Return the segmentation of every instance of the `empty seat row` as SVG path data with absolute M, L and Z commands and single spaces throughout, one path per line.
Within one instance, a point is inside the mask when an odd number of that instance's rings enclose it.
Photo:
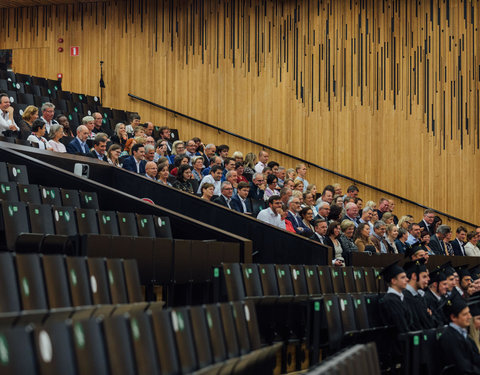
M 38 325 L 33 328 L 17 327 L 0 330 L 0 344 L 2 360 L 2 374 L 77 374 L 81 375 L 100 374 L 185 374 L 195 372 L 199 374 L 272 374 L 275 366 L 275 357 L 282 344 L 261 345 L 254 304 L 235 302 L 164 310 L 155 305 L 145 308 L 134 305 L 116 309 L 110 314 L 97 314 L 95 319 L 77 319 L 74 315 L 71 321 L 50 320 L 43 325 Z
M 0 288 L 2 292 L 0 296 L 0 312 L 20 312 L 24 310 L 42 310 L 98 304 L 127 303 L 143 301 L 136 260 L 131 259 L 127 260 L 84 257 L 66 257 L 62 255 L 18 254 L 7 252 L 0 254 Z
M 6 80 L 13 83 L 20 83 L 26 85 L 35 85 L 44 87 L 49 88 L 56 91 L 62 89 L 61 85 L 61 81 L 57 80 L 53 80 L 40 77 L 32 76 L 25 74 L 17 73 L 11 72 L 13 71 L 0 70 L 0 79 Z
M 225 264 L 214 269 L 214 279 L 218 284 L 218 300 L 242 300 L 246 298 L 256 299 L 260 303 L 269 303 L 276 300 L 301 299 L 307 296 L 316 296 L 333 293 L 368 293 L 385 292 L 385 286 L 379 275 L 380 270 L 370 267 L 341 267 L 306 265 L 241 264 Z

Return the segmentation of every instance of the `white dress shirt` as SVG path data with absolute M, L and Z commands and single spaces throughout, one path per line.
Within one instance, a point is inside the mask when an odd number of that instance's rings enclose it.
M 257 214 L 257 219 L 270 224 L 278 227 L 282 229 L 286 229 L 285 222 L 286 221 L 282 220 L 280 214 L 275 213 L 270 207 L 268 208 L 263 210 L 259 212 L 258 216 Z
M 10 119 L 9 116 L 9 112 L 6 112 L 0 111 L 0 133 L 2 133 L 7 130 L 11 130 L 8 128 L 12 125 L 16 126 L 16 130 L 19 130 L 18 126 L 15 123 L 14 119 Z

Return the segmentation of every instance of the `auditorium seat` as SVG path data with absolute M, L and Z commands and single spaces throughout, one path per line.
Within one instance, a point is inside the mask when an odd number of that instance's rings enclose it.
M 82 207 L 81 206 L 80 201 L 79 194 L 78 190 L 70 189 L 64 189 L 60 188 L 60 192 L 62 204 L 64 206 L 68 206 L 78 208 Z

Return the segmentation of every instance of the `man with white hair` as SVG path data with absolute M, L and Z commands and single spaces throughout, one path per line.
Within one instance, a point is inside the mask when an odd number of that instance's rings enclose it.
M 153 161 L 155 156 L 155 148 L 154 146 L 150 144 L 146 144 L 145 147 L 145 159 L 148 163 L 148 161 Z
M 323 220 L 327 220 L 327 218 L 330 212 L 330 205 L 328 202 L 322 201 L 321 201 L 317 207 L 318 213 L 314 219 L 315 220 L 319 220 L 319 219 Z
M 157 178 L 158 168 L 156 163 L 152 161 L 148 161 L 145 165 L 145 177 L 146 177 L 152 180 L 157 181 Z
M 356 228 L 358 225 L 358 207 L 355 203 L 351 202 L 349 202 L 345 207 L 346 212 L 342 220 L 349 220 L 353 222 Z
M 66 147 L 67 152 L 72 154 L 76 154 L 85 155 L 89 153 L 89 149 L 86 143 L 87 137 L 88 139 L 89 132 L 88 128 L 84 125 L 80 125 L 76 130 L 77 134 L 76 138 L 71 141 Z
M 55 114 L 55 105 L 49 102 L 45 102 L 44 104 L 43 102 L 41 109 L 42 115 L 40 119 L 46 124 L 46 131 L 49 135 L 51 126 L 58 123 L 57 121 L 53 119 Z
M 216 147 L 214 144 L 207 144 L 205 147 L 203 156 L 204 158 L 204 165 L 206 168 L 210 166 L 213 157 L 214 158 L 215 157 Z
M 90 139 L 94 139 L 96 135 L 93 131 L 93 130 L 95 126 L 95 121 L 93 117 L 91 116 L 86 116 L 82 118 L 82 125 L 85 125 L 89 132 L 88 138 Z

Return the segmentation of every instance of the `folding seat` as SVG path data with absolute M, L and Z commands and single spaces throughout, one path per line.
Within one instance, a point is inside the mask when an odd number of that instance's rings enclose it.
M 37 374 L 36 359 L 32 344 L 32 338 L 31 327 L 25 326 L 21 327 L 15 327 L 3 329 L 0 330 L 0 365 L 2 375 L 32 374 Z
M 124 303 L 129 303 L 128 299 L 124 274 L 122 262 L 120 259 L 106 259 L 107 272 L 108 276 L 110 291 L 111 296 L 113 304 Z
M 375 273 L 372 267 L 363 267 L 364 275 L 365 276 L 366 290 L 369 293 L 376 293 L 378 290 L 378 283 L 376 278 Z
M 353 267 L 349 266 L 342 268 L 343 277 L 345 289 L 346 294 L 347 293 L 352 293 L 357 292 L 357 286 L 356 288 L 355 278 L 356 276 L 354 272 Z
M 375 275 L 375 277 L 377 281 L 378 292 L 381 293 L 385 293 L 386 291 L 386 284 L 384 280 L 382 275 L 380 273 L 382 270 L 382 268 L 377 268 L 373 267 L 373 271 Z
M 4 201 L 0 203 L 2 207 L 1 213 L 2 215 L 2 219 L 0 223 L 2 227 L 3 236 L 0 236 L 0 238 L 5 239 L 5 247 L 11 251 L 15 250 L 17 238 L 22 233 L 29 233 L 30 231 L 25 202 L 16 202 L 12 203 Z
M 155 347 L 154 337 L 152 331 L 151 317 L 152 313 L 148 310 L 145 312 L 136 310 L 131 312 L 129 322 L 133 340 L 132 341 L 133 351 L 136 359 L 137 373 L 140 374 L 160 374 L 160 366 Z
M 167 375 L 174 375 L 180 373 L 180 366 L 176 346 L 175 338 L 172 326 L 171 314 L 171 310 L 154 309 L 151 316 L 152 322 L 152 331 L 155 337 L 156 347 L 160 364 L 161 373 Z M 221 335 L 221 331 L 217 331 L 215 335 Z M 178 330 L 178 319 L 176 327 Z
M 62 89 L 61 85 L 61 81 L 55 80 L 53 80 L 47 79 L 47 84 L 48 88 L 52 90 L 53 91 L 61 91 Z
M 34 95 L 33 94 L 25 93 L 18 92 L 17 95 L 18 99 L 18 103 L 20 104 L 35 105 L 34 99 Z
M 126 112 L 122 110 L 112 109 L 112 113 L 111 117 L 109 114 L 109 118 L 110 117 L 121 120 L 118 122 L 123 122 L 127 121 L 127 114 Z M 104 112 L 106 112 L 106 109 L 104 109 Z
M 42 91 L 42 89 L 46 90 L 47 89 L 40 87 L 42 86 L 35 85 L 31 85 L 27 87 L 26 92 L 27 93 L 31 94 L 35 96 L 45 96 Z
M 241 300 L 245 298 L 246 296 L 242 278 L 242 270 L 240 264 L 236 263 L 222 265 L 223 273 L 223 277 L 225 281 L 225 284 L 228 301 Z
M 92 303 L 91 290 L 89 281 L 88 276 L 86 263 L 85 258 L 81 257 L 66 257 L 66 263 L 68 275 L 70 292 L 71 293 L 72 301 L 73 306 L 91 305 Z
M 109 372 L 109 366 L 105 343 L 101 327 L 101 323 L 95 319 L 89 319 L 85 320 L 77 320 L 72 323 L 73 347 L 76 357 L 77 371 L 77 375 L 106 374 Z
M 42 255 L 43 272 L 48 298 L 48 304 L 50 308 L 60 308 L 72 306 L 70 295 L 67 273 L 65 263 L 65 259 L 63 255 Z
M 79 191 L 79 193 L 81 208 L 88 209 L 99 209 L 99 203 L 98 199 L 97 194 L 96 192 L 87 192 Z
M 97 211 L 99 226 L 100 234 L 105 234 L 119 236 L 119 231 L 116 213 L 115 211 Z
M 242 355 L 246 354 L 251 351 L 251 346 L 248 329 L 246 321 L 245 312 L 242 304 L 238 301 L 234 302 L 229 303 L 231 311 L 233 315 L 236 331 L 238 335 L 239 348 Z
M 192 247 L 192 240 L 183 240 L 175 239 L 173 242 L 173 250 L 174 256 L 172 259 L 173 276 L 173 280 L 177 283 L 182 284 L 188 283 L 192 281 L 192 269 L 196 263 L 195 259 L 193 258 Z M 200 258 L 201 256 L 196 255 Z
M 76 113 L 78 114 L 80 119 L 84 117 L 84 114 L 80 113 L 79 110 L 78 106 L 73 102 L 70 100 L 66 100 L 67 110 L 70 113 Z
M 81 208 L 79 194 L 78 190 L 72 189 L 64 189 L 60 188 L 60 192 L 62 203 L 63 206 L 67 206 Z
M 232 309 L 229 303 L 222 303 L 218 305 L 223 327 L 223 333 L 225 338 L 226 348 L 228 358 L 234 358 L 240 356 L 240 347 L 238 339 L 238 335 L 236 330 L 235 323 L 233 316 Z
M 21 311 L 20 298 L 16 276 L 14 258 L 13 254 L 8 252 L 2 252 L 0 255 L 0 289 L 3 293 L 0 293 L 0 313 Z
M 138 272 L 137 261 L 134 259 L 124 259 L 123 263 L 125 278 L 126 285 L 129 303 L 141 302 L 145 299 L 142 296 L 142 292 L 139 274 Z
M 140 275 L 145 274 L 150 274 L 151 271 L 153 275 L 153 280 L 161 284 L 170 282 L 174 279 L 173 270 L 173 262 L 174 254 L 173 241 L 170 239 L 162 238 L 158 238 L 153 241 L 152 267 L 142 261 L 141 263 L 139 257 L 137 259 Z
M 171 310 L 170 316 L 176 342 L 177 352 L 179 357 L 180 367 L 183 373 L 188 373 L 196 370 L 198 366 L 192 332 L 192 328 L 188 312 L 188 308 L 178 308 Z
M 280 292 L 278 286 L 275 268 L 275 266 L 271 264 L 259 264 L 258 266 L 259 268 L 260 278 L 262 285 L 263 292 L 264 296 L 277 296 L 277 299 L 280 299 Z M 293 298 L 293 294 L 289 296 L 282 296 L 282 301 L 288 302 Z
M 17 85 L 16 83 L 11 81 L 7 81 L 7 92 L 10 91 L 18 92 L 17 91 Z
M 47 87 L 47 79 L 40 77 L 33 76 L 32 75 L 31 80 L 32 85 L 35 85 L 43 87 Z
M 29 75 L 24 74 L 16 73 L 16 78 L 15 82 L 23 83 L 29 85 L 32 83 L 32 77 Z
M 7 167 L 9 176 L 9 180 L 15 182 L 23 184 L 29 184 L 27 169 L 25 165 L 19 165 L 8 163 L 7 162 Z
M 17 187 L 17 183 L 13 182 L 3 182 L 1 183 L 0 184 L 0 199 L 1 199 L 7 202 L 18 202 L 19 200 L 18 190 Z
M 7 81 L 4 79 L 0 79 L 0 88 L 1 92 L 4 92 L 8 90 L 8 88 Z
M 366 283 L 364 271 L 363 267 L 353 267 L 353 272 L 356 289 L 356 291 L 361 292 L 367 292 L 367 288 Z
M 312 266 L 306 265 L 304 267 L 306 279 L 308 290 L 309 295 L 312 296 L 318 296 L 322 294 L 322 292 L 318 275 L 318 271 L 316 266 Z
M 60 193 L 59 188 L 53 187 L 51 187 L 39 186 L 42 203 L 57 206 L 62 206 Z
M 11 82 L 12 82 L 16 81 L 16 77 L 14 72 L 9 70 L 3 71 L 5 70 L 1 70 L 0 72 L 2 73 L 2 78 L 6 79 Z
M 279 294 L 281 296 L 291 296 L 292 301 L 294 298 L 294 292 L 290 270 L 288 265 L 275 265 L 275 269 L 278 288 Z
M 353 301 L 351 295 L 347 294 L 338 294 L 340 309 L 340 313 L 342 324 L 344 334 L 352 332 L 357 330 L 355 315 L 355 310 Z
M 195 345 L 198 363 L 199 368 L 203 368 L 208 366 L 213 363 L 213 356 L 212 354 L 210 338 L 208 333 L 207 322 L 204 309 L 202 306 L 196 306 L 190 308 L 190 315 L 193 337 Z
M 345 293 L 345 285 L 343 277 L 343 269 L 340 267 L 329 267 L 331 273 L 332 279 L 333 288 L 335 293 Z
M 292 284 L 293 284 L 294 292 L 297 297 L 297 298 L 301 296 L 306 297 L 308 296 L 308 289 L 305 275 L 305 271 L 303 266 L 300 266 L 290 265 L 290 269 Z
M 358 329 L 363 330 L 371 329 L 369 321 L 365 294 L 361 293 L 353 293 L 351 295 L 354 308 L 356 325 Z
M 77 113 L 69 113 L 68 116 L 67 115 L 70 125 L 71 129 L 75 132 L 78 126 L 81 124 L 80 121 L 79 117 Z M 65 109 L 64 111 L 66 112 L 67 110 Z M 65 106 L 66 108 L 66 103 Z
M 135 214 L 133 213 L 128 213 L 118 212 L 117 215 L 119 230 L 120 235 L 127 236 L 138 236 L 137 223 L 136 225 Z
M 172 144 L 175 141 L 180 139 L 179 135 L 179 131 L 176 129 L 170 129 L 171 131 L 170 137 L 171 139 Z
M 241 264 L 241 268 L 243 277 L 243 282 L 245 289 L 245 294 L 247 299 L 251 299 L 261 304 L 269 304 L 275 302 L 277 297 L 272 297 L 264 296 L 260 276 L 259 269 L 257 264 Z M 237 298 L 235 299 L 229 299 L 232 300 L 242 300 L 245 298 Z
M 154 216 L 154 222 L 156 234 L 156 237 L 161 238 L 166 238 L 173 239 L 172 231 L 170 221 L 171 220 L 167 217 L 160 217 Z
M 51 206 L 46 204 L 28 204 L 29 221 L 32 235 L 29 232 L 21 234 L 17 240 L 17 248 L 20 249 L 20 245 L 25 246 L 30 242 L 28 241 L 34 241 L 33 234 L 37 234 L 42 236 L 47 235 L 55 235 L 55 228 L 52 215 Z
M 67 111 L 67 105 L 66 101 L 57 97 L 56 99 L 52 99 L 52 104 L 54 104 L 57 111 L 58 110 L 66 113 Z
M 88 257 L 87 262 L 89 274 L 90 286 L 92 295 L 92 299 L 94 304 L 111 304 L 112 302 L 110 294 L 110 290 L 108 282 L 107 270 L 106 265 L 105 258 L 100 258 Z
M 212 358 L 215 363 L 226 361 L 227 357 L 226 343 L 223 335 L 222 328 L 221 318 L 219 310 L 218 304 L 209 304 L 203 306 L 204 312 L 208 322 L 207 327 L 210 338 L 211 345 L 212 351 Z
M 49 102 L 50 102 L 50 98 L 47 96 L 34 96 L 34 105 L 38 107 L 39 108 L 41 108 L 44 103 Z
M 18 103 L 17 95 L 16 91 L 11 90 L 7 90 L 6 94 L 8 95 L 11 103 Z
M 60 91 L 56 90 L 58 91 L 57 96 L 61 99 L 68 101 L 72 101 L 72 93 L 69 91 Z
M 334 289 L 332 279 L 332 275 L 329 266 L 318 266 L 317 269 L 318 275 L 319 277 L 320 287 L 323 294 L 327 294 L 334 293 Z
M 138 214 L 139 213 L 135 214 L 137 222 L 138 234 L 139 236 L 146 237 L 156 237 L 155 226 L 154 222 L 153 217 L 152 215 L 148 215 Z
M 34 93 L 34 94 L 39 96 L 46 97 L 50 97 L 51 99 L 52 100 L 57 98 L 57 92 L 48 88 L 42 87 L 40 87 L 38 91 L 36 89 Z
M 17 281 L 19 286 L 22 305 L 23 310 L 44 310 L 48 308 L 47 298 L 40 260 L 39 255 L 35 254 L 17 254 L 15 259 L 17 274 Z
M 337 350 L 340 348 L 343 337 L 343 330 L 341 317 L 340 313 L 339 298 L 337 295 L 324 295 L 323 298 L 324 302 L 323 307 L 323 319 L 322 328 L 327 332 L 328 340 L 328 344 L 329 348 L 333 350 Z
M 100 102 L 98 97 L 97 96 L 93 96 L 87 95 L 86 98 L 88 104 L 94 106 L 100 105 Z
M 0 162 L 0 182 L 10 182 L 7 168 L 7 163 L 5 162 Z
M 41 204 L 41 200 L 38 185 L 30 184 L 18 184 L 18 190 L 20 201 L 27 203 L 37 204 Z
M 75 215 L 74 208 L 66 206 L 62 207 L 53 206 L 52 208 L 53 212 L 55 228 L 56 233 L 61 235 L 70 236 L 74 236 L 78 233 L 75 219 Z

